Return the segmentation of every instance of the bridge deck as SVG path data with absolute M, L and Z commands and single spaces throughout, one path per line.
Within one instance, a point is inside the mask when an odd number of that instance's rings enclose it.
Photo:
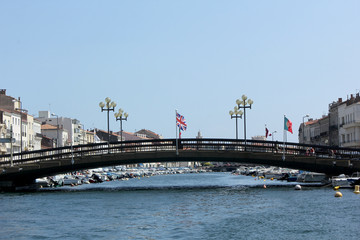
M 64 147 L 55 149 L 34 151 L 0 156 L 0 181 L 30 181 L 39 177 L 48 176 L 71 171 L 108 166 L 156 162 L 209 162 L 225 162 L 248 163 L 277 166 L 326 173 L 330 175 L 337 175 L 343 173 L 349 174 L 360 170 L 360 149 L 342 148 L 334 148 L 323 146 L 315 146 L 291 143 L 284 143 L 265 141 L 222 139 L 181 139 L 176 143 L 176 139 L 165 139 L 163 140 L 148 140 L 90 144 L 71 147 Z M 309 154 L 310 147 L 316 151 L 314 155 Z

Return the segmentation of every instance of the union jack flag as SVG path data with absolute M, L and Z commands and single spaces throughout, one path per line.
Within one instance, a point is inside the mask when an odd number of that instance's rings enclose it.
M 179 127 L 180 130 L 185 131 L 187 128 L 187 126 L 184 116 L 183 116 L 178 113 L 176 113 L 176 117 L 177 127 Z

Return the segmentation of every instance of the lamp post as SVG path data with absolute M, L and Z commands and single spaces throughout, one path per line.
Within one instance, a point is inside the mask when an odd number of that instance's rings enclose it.
M 236 101 L 237 106 L 238 104 L 238 109 L 242 108 L 243 110 L 244 108 L 244 132 L 245 146 L 246 144 L 246 108 L 252 109 L 251 108 L 251 107 L 253 103 L 254 102 L 250 99 L 248 99 L 246 95 L 242 95 L 242 100 L 238 99 Z
M 235 118 L 236 120 L 236 138 L 238 141 L 238 118 L 242 118 L 243 113 L 244 112 L 240 110 L 239 112 L 238 107 L 235 106 L 234 109 L 234 111 L 229 111 L 229 115 L 231 116 L 231 119 Z
M 304 116 L 303 117 L 303 123 L 302 136 L 303 144 L 305 144 L 305 140 L 304 133 L 305 130 L 304 119 L 309 117 L 309 114 L 308 114 Z
M 16 108 L 14 109 L 20 112 L 20 153 L 22 153 L 23 147 L 23 143 L 22 139 L 23 133 L 23 124 L 22 126 L 23 113 L 27 113 L 28 111 L 25 109 L 20 108 Z M 22 159 L 22 154 L 21 157 Z
M 120 121 L 120 126 L 121 140 L 121 142 L 123 138 L 122 137 L 122 131 L 123 133 L 122 126 L 122 121 L 125 120 L 126 122 L 129 114 L 125 112 L 126 113 L 123 113 L 123 109 L 119 109 L 118 113 L 115 113 L 114 115 L 116 119 L 116 121 Z
M 56 116 L 57 120 L 57 137 L 56 146 L 58 149 L 59 145 L 59 128 L 58 115 L 52 113 L 51 116 Z
M 276 131 L 275 131 L 271 133 L 272 137 L 272 141 L 274 141 L 274 134 L 278 132 Z
M 106 111 L 107 111 L 107 119 L 108 135 L 108 143 L 110 142 L 110 138 L 109 121 L 109 113 L 110 111 L 114 111 L 116 106 L 116 103 L 111 101 L 112 100 L 109 97 L 105 98 L 105 100 L 106 103 L 100 102 L 99 105 L 100 109 L 101 107 L 101 112 Z

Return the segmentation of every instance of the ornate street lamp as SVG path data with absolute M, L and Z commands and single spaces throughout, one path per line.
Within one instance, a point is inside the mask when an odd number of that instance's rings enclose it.
M 108 143 L 110 142 L 110 138 L 109 121 L 109 112 L 111 111 L 115 111 L 116 103 L 111 101 L 111 100 L 108 96 L 105 100 L 106 103 L 101 102 L 99 103 L 99 107 L 100 107 L 102 112 L 105 111 L 107 111 L 107 119 L 108 135 Z
M 253 103 L 254 102 L 250 99 L 249 98 L 248 100 L 246 95 L 242 95 L 242 100 L 238 99 L 236 101 L 237 106 L 238 104 L 238 109 L 242 108 L 243 110 L 244 108 L 244 134 L 245 146 L 246 144 L 246 108 L 252 109 L 251 108 L 251 107 Z
M 238 139 L 238 118 L 242 118 L 243 113 L 244 112 L 240 110 L 239 112 L 238 107 L 235 106 L 234 109 L 234 111 L 229 111 L 229 115 L 231 116 L 231 119 L 235 118 L 236 120 L 236 139 Z
M 116 119 L 116 121 L 120 121 L 120 126 L 121 138 L 121 142 L 123 138 L 122 137 L 122 131 L 123 133 L 122 126 L 122 121 L 125 120 L 126 122 L 129 114 L 125 112 L 126 113 L 123 113 L 123 109 L 119 109 L 118 113 L 115 113 L 114 115 Z

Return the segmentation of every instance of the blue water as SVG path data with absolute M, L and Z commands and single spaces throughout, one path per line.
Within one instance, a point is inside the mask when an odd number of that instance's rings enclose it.
M 32 193 L 0 193 L 0 239 L 170 239 L 359 239 L 360 219 L 359 214 L 360 196 L 347 189 L 341 190 L 343 198 L 334 198 L 335 191 L 328 187 L 305 187 L 300 191 L 295 191 L 292 185 L 276 181 L 255 180 L 251 177 L 233 175 L 226 173 L 207 173 L 205 174 L 190 174 L 159 176 L 123 181 L 117 181 L 48 190 Z M 265 183 L 267 188 L 262 188 Z

